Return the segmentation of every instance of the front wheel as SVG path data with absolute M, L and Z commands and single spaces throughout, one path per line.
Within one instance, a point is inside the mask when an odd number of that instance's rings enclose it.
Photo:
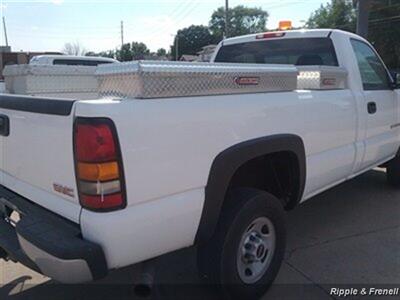
M 266 192 L 254 189 L 243 188 L 232 190 L 228 195 L 227 203 L 224 207 L 214 236 L 208 243 L 199 247 L 198 252 L 198 265 L 201 275 L 209 282 L 217 285 L 226 297 L 232 299 L 257 299 L 264 294 L 275 278 L 279 270 L 284 256 L 286 236 L 285 213 L 281 203 L 277 198 Z

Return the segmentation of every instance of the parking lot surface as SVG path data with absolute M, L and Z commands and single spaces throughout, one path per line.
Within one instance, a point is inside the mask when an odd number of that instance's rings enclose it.
M 263 299 L 341 299 L 329 293 L 331 287 L 400 287 L 400 191 L 387 185 L 384 171 L 380 169 L 371 171 L 315 197 L 288 214 L 288 240 L 286 257 L 275 283 Z M 106 278 L 93 284 L 76 286 L 59 285 L 47 278 L 27 269 L 21 265 L 0 260 L 0 299 L 58 299 L 143 299 L 134 294 L 132 286 L 138 271 L 134 266 L 113 272 Z M 148 299 L 218 299 L 213 290 L 200 284 L 195 265 L 195 248 L 189 248 L 167 255 L 157 260 L 157 285 Z M 360 299 L 373 299 L 374 297 L 360 297 Z

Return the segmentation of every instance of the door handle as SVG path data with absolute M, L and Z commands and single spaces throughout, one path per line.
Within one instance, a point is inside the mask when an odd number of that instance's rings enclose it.
M 9 134 L 9 119 L 8 117 L 4 115 L 0 115 L 0 136 L 8 136 Z
M 375 102 L 368 102 L 367 107 L 367 109 L 369 114 L 373 114 L 376 113 L 377 109 L 377 107 Z

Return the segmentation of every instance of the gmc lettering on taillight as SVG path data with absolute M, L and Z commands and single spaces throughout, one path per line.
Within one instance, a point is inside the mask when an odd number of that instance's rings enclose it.
M 80 202 L 83 207 L 90 210 L 99 211 L 110 211 L 124 208 L 126 205 L 126 200 L 125 185 L 121 155 L 116 128 L 114 124 L 110 119 L 104 118 L 77 118 L 75 122 L 74 131 L 74 147 L 76 176 Z

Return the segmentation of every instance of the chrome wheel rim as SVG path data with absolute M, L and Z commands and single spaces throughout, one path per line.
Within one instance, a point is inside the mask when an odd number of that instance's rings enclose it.
M 256 282 L 265 274 L 271 263 L 274 254 L 276 241 L 276 235 L 274 226 L 268 217 L 260 217 L 251 222 L 251 223 L 243 233 L 239 246 L 237 256 L 237 269 L 240 279 L 247 284 L 251 284 Z

